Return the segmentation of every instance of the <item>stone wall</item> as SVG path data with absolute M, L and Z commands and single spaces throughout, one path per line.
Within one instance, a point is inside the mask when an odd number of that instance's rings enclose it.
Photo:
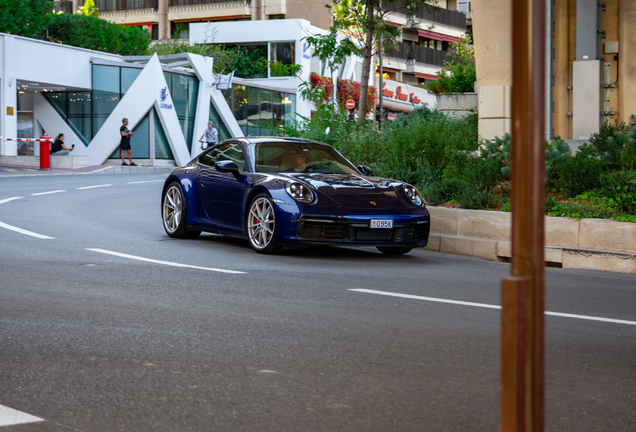
M 577 268 L 632 273 L 636 273 L 636 224 L 602 219 L 583 219 L 579 221 L 569 218 L 545 217 L 545 234 L 546 244 L 545 255 L 547 263 L 565 268 Z M 431 217 L 431 234 L 427 249 L 443 252 L 477 256 L 485 259 L 506 261 L 512 256 L 510 240 L 511 230 L 511 213 L 479 210 L 451 209 L 442 207 L 428 207 Z

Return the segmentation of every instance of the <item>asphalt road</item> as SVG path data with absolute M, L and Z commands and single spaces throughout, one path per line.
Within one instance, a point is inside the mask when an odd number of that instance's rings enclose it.
M 173 240 L 164 233 L 160 217 L 160 189 L 166 174 L 143 174 L 48 176 L 0 179 L 0 427 L 4 431 L 493 431 L 499 429 L 499 279 L 510 272 L 508 264 L 418 250 L 401 257 L 384 256 L 373 249 L 333 248 L 307 249 L 270 257 L 254 253 L 246 241 L 207 234 L 195 240 Z M 546 431 L 636 431 L 636 275 L 547 268 L 547 311 L 559 314 L 546 316 Z

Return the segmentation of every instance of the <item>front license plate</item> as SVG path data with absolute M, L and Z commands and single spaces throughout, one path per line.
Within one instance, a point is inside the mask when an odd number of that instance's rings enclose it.
M 371 219 L 370 222 L 370 228 L 375 229 L 392 229 L 393 227 L 393 220 L 389 219 Z

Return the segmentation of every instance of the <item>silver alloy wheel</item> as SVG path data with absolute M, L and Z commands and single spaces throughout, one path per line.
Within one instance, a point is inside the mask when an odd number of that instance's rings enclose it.
M 274 235 L 275 225 L 274 209 L 270 200 L 264 197 L 260 197 L 253 201 L 250 208 L 248 218 L 248 234 L 250 242 L 254 248 L 260 250 L 266 248 L 272 240 Z
M 178 186 L 172 184 L 165 194 L 163 204 L 163 220 L 165 229 L 171 234 L 175 233 L 180 226 L 183 209 L 183 201 L 181 192 Z

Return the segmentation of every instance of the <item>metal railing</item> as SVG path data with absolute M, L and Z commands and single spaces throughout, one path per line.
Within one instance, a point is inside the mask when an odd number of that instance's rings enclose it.
M 464 30 L 466 29 L 466 14 L 462 13 L 462 12 L 445 9 L 439 9 L 424 5 L 419 8 L 415 15 L 418 18 L 425 20 L 433 21 L 433 22 L 446 25 Z
M 463 12 L 441 8 L 426 4 L 419 7 L 412 15 L 420 19 L 434 22 L 435 23 L 446 25 L 464 30 L 466 29 L 466 14 Z M 395 2 L 387 4 L 386 8 L 400 14 L 409 15 L 406 10 L 399 2 Z
M 197 5 L 214 4 L 233 3 L 239 0 L 169 0 L 169 6 L 186 6 Z M 251 4 L 251 0 L 244 0 L 248 5 Z
M 158 10 L 158 0 L 95 0 L 94 2 L 100 13 L 101 12 L 105 12 L 124 11 L 144 9 L 153 9 Z
M 448 59 L 447 51 L 438 50 L 407 43 L 398 43 L 398 49 L 385 49 L 385 56 L 406 60 L 415 60 L 416 63 L 420 63 L 437 66 L 444 66 L 444 62 Z

